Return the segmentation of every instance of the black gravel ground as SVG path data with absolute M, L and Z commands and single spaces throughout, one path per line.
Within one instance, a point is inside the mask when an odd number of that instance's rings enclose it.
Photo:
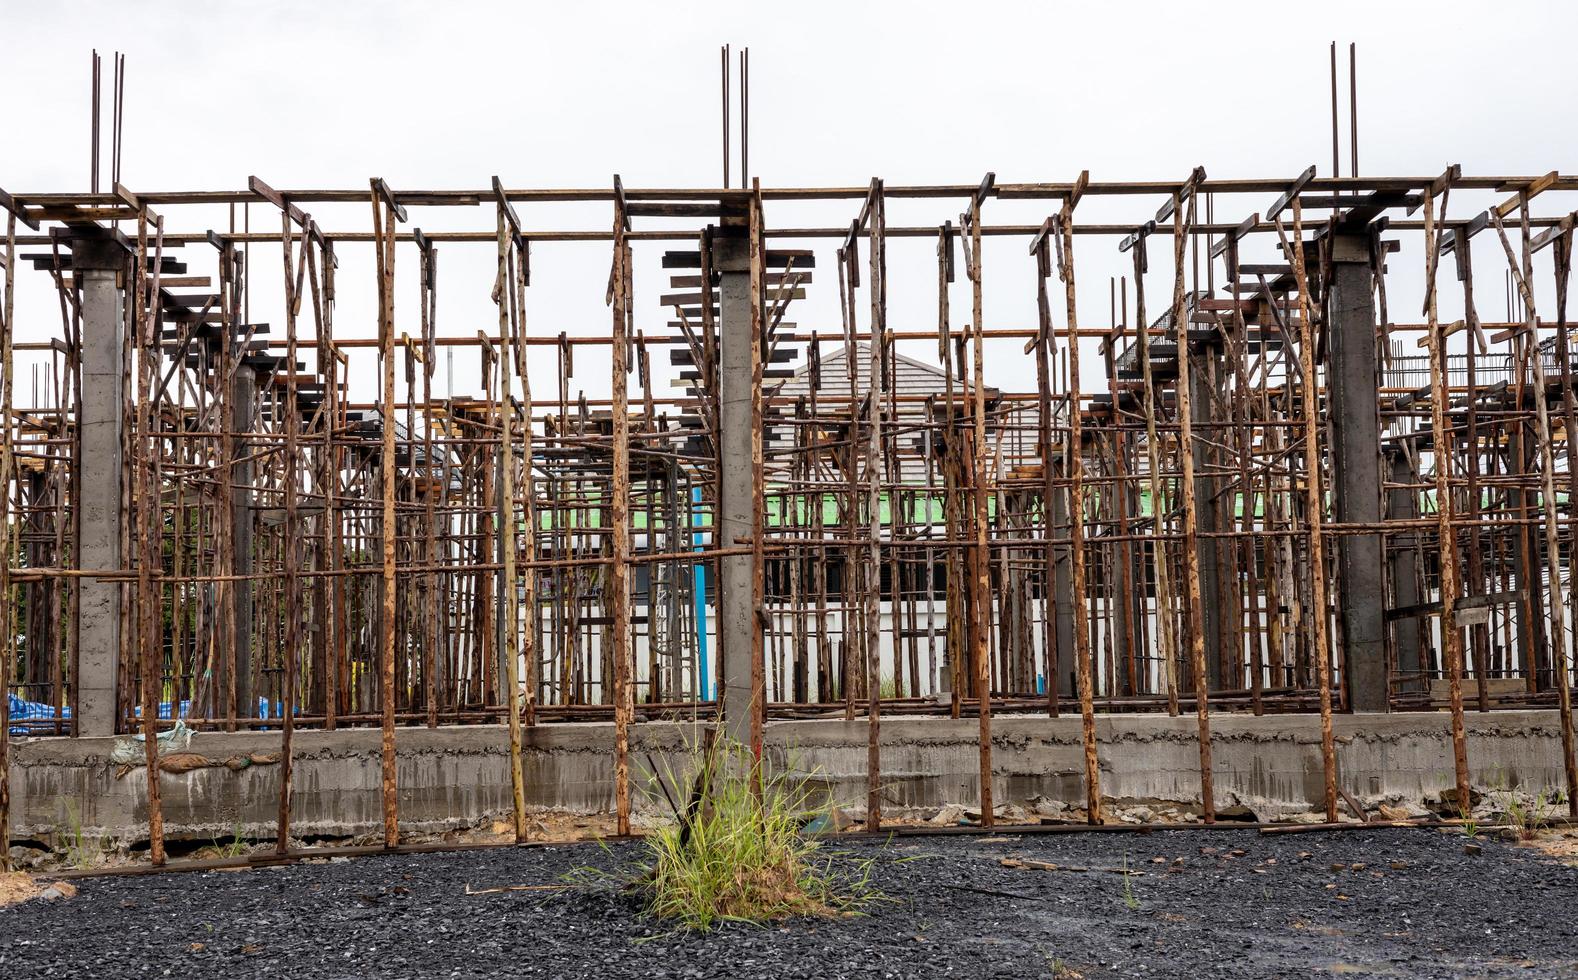
M 75 899 L 0 909 L 0 978 L 38 977 L 415 978 L 470 977 L 729 978 L 952 977 L 1126 977 L 1578 977 L 1578 872 L 1527 849 L 1485 839 L 1480 855 L 1465 854 L 1463 837 L 1430 831 L 1386 830 L 1263 836 L 1250 832 L 944 837 L 831 843 L 852 862 L 871 859 L 874 882 L 888 897 L 862 917 L 753 927 L 733 924 L 710 934 L 676 933 L 640 916 L 632 900 L 607 890 L 519 891 L 468 896 L 467 888 L 554 883 L 577 868 L 617 869 L 637 855 L 636 846 L 564 846 L 383 857 L 239 872 L 84 879 Z M 1006 857 L 1098 870 L 1046 870 L 1004 867 Z

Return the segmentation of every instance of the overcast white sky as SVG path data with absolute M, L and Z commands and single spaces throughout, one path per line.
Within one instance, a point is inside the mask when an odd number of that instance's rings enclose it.
M 1571 47 L 1578 20 L 1572 3 L 1177 3 L 1069 4 L 793 3 L 210 3 L 7 2 L 0 86 L 0 186 L 14 193 L 88 189 L 88 49 L 128 54 L 123 182 L 134 190 L 239 189 L 254 172 L 277 187 L 362 187 L 374 175 L 399 188 L 481 188 L 497 173 L 509 187 L 606 186 L 617 171 L 628 186 L 716 186 L 719 181 L 718 45 L 751 47 L 752 171 L 766 185 L 858 185 L 877 175 L 892 183 L 974 183 L 989 169 L 1002 181 L 1092 179 L 1182 179 L 1197 164 L 1216 177 L 1295 175 L 1312 162 L 1329 171 L 1328 40 L 1359 43 L 1360 174 L 1435 174 L 1454 161 L 1470 173 L 1578 172 Z M 605 333 L 606 247 L 569 245 L 536 249 L 528 309 L 533 333 Z M 469 334 L 494 324 L 488 246 L 446 246 L 440 295 L 444 330 Z M 985 250 L 988 325 L 1030 326 L 1034 315 L 1033 270 L 1022 241 L 997 241 Z M 931 243 L 915 241 L 890 247 L 890 325 L 931 329 L 937 304 Z M 1080 239 L 1081 322 L 1107 324 L 1107 277 L 1128 272 L 1114 240 Z M 371 249 L 345 248 L 337 333 L 371 335 Z M 831 243 L 820 242 L 818 279 L 793 319 L 826 330 L 838 326 Z M 24 337 L 58 330 L 58 310 L 45 278 L 26 268 L 18 292 Z M 637 307 L 641 326 L 662 333 L 660 247 L 638 250 Z M 769 225 L 846 224 L 859 204 L 768 209 Z M 607 208 L 522 208 L 532 226 L 607 227 Z M 1033 386 L 1033 372 L 1014 342 L 996 347 L 987 379 L 1003 386 Z M 1502 316 L 1500 250 L 1489 235 L 1478 249 L 1486 318 Z M 958 202 L 891 204 L 889 224 L 937 224 L 958 214 Z M 491 208 L 412 215 L 423 227 L 492 229 Z M 1417 311 L 1418 249 L 1393 258 L 1397 297 Z M 401 251 L 400 328 L 415 333 L 414 250 Z M 1083 220 L 1140 219 L 1161 200 L 1082 206 Z M 989 202 L 987 222 L 1038 222 L 1050 205 Z M 596 395 L 607 391 L 606 361 L 577 357 L 577 379 Z M 366 228 L 369 207 L 315 211 L 328 228 Z M 1269 201 L 1217 199 L 1217 220 L 1236 221 Z M 1166 262 L 1153 260 L 1152 298 L 1169 290 Z M 193 272 L 211 270 L 211 249 L 192 249 Z M 189 227 L 218 226 L 222 217 L 193 213 Z M 273 275 L 278 257 L 258 254 L 253 265 Z M 969 314 L 962 274 L 954 318 Z M 1578 206 L 1568 194 L 1545 205 L 1552 212 Z M 1453 213 L 1463 217 L 1485 205 L 1465 200 Z M 932 344 L 903 352 L 934 359 Z M 541 398 L 552 376 L 533 374 Z

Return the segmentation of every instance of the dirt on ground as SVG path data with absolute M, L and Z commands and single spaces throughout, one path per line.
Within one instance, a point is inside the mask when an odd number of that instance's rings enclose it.
M 1537 847 L 1459 831 L 1369 829 L 1267 835 L 1241 830 L 829 839 L 823 852 L 842 874 L 868 877 L 881 896 L 856 917 L 797 919 L 763 926 L 732 924 L 707 934 L 689 933 L 643 915 L 639 900 L 619 887 L 643 852 L 643 844 L 559 845 L 375 857 L 245 871 L 79 879 L 80 893 L 70 902 L 29 901 L 0 910 L 0 974 L 9 980 L 70 975 L 335 978 L 354 977 L 594 977 L 603 980 L 761 976 L 778 978 L 1119 977 L 1253 978 L 1322 976 L 1451 978 L 1578 977 L 1578 918 L 1565 914 L 1578 900 L 1578 872 Z
M 39 876 L 65 871 L 106 871 L 146 865 L 149 861 L 145 847 L 116 846 L 110 842 L 84 838 L 51 848 L 41 842 L 26 842 L 12 849 L 19 866 Z M 528 814 L 528 838 L 533 841 L 561 843 L 591 841 L 615 836 L 616 826 L 613 814 L 582 814 L 542 810 Z M 171 861 L 199 861 L 233 859 L 274 852 L 275 841 L 237 836 L 207 841 L 167 839 L 166 849 Z M 434 833 L 403 832 L 402 842 L 408 844 L 501 844 L 514 842 L 513 826 L 509 820 L 495 820 L 481 825 Z M 382 843 L 381 832 L 362 836 L 291 841 L 294 848 L 377 845 Z
M 1578 867 L 1578 827 L 1541 831 L 1531 839 L 1523 841 L 1523 845 L 1537 850 L 1571 867 Z
M 32 876 L 24 872 L 13 872 L 9 873 L 0 873 L 0 907 L 16 904 L 36 895 L 41 889 Z

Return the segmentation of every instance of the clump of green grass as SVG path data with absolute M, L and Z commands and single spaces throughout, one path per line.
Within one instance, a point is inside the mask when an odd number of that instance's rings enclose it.
M 694 792 L 682 812 L 676 805 L 677 822 L 646 836 L 647 853 L 633 885 L 643 898 L 648 913 L 690 929 L 707 930 L 722 922 L 761 923 L 785 918 L 853 914 L 878 896 L 869 883 L 870 862 L 839 862 L 817 840 L 800 833 L 806 815 L 816 811 L 809 780 L 771 771 L 742 746 L 719 743 L 703 756 Z
M 1474 817 L 1471 808 L 1460 801 L 1456 807 L 1458 815 L 1461 835 L 1470 839 L 1477 837 L 1480 829 L 1478 823 Z
M 217 856 L 221 858 L 237 858 L 245 855 L 249 846 L 242 834 L 242 823 L 238 820 L 234 823 L 232 836 L 230 841 L 221 844 L 217 838 L 212 843 Z
M 106 842 L 97 838 L 85 834 L 80 814 L 74 801 L 68 799 L 66 803 L 67 815 L 67 828 L 65 836 L 66 863 L 72 868 L 78 870 L 87 870 L 97 865 L 104 857 Z
M 1551 795 L 1548 790 L 1543 789 L 1526 805 L 1517 794 L 1509 790 L 1505 792 L 1503 808 L 1508 820 L 1519 840 L 1527 841 L 1536 838 L 1549 822 L 1549 814 Z
M 1132 888 L 1131 874 L 1127 858 L 1127 853 L 1125 851 L 1122 862 L 1123 892 L 1122 898 L 1125 905 L 1130 911 L 1139 911 L 1140 903 Z

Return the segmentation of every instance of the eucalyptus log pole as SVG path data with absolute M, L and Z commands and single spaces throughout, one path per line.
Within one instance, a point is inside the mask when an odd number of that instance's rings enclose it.
M 1560 516 L 1555 484 L 1555 459 L 1549 415 L 1547 378 L 1538 341 L 1538 320 L 1533 284 L 1533 254 L 1528 191 L 1521 191 L 1518 196 L 1521 231 L 1521 263 L 1514 257 L 1498 209 L 1490 211 L 1525 307 L 1524 333 L 1528 340 L 1524 348 L 1530 352 L 1535 383 L 1536 439 L 1541 458 L 1541 491 L 1544 514 L 1543 524 L 1550 589 L 1549 613 L 1552 666 L 1556 681 L 1563 760 L 1570 810 L 1574 792 L 1578 790 L 1578 766 L 1575 762 L 1571 696 L 1568 668 L 1566 616 L 1562 582 L 1563 565 L 1559 551 Z M 1564 403 L 1570 402 L 1572 395 L 1570 387 L 1564 386 Z M 1559 343 L 1558 348 L 1565 355 L 1566 343 Z M 1569 443 L 1575 434 L 1570 430 L 1566 433 Z
M 284 472 L 285 520 L 284 588 L 285 592 L 284 686 L 280 700 L 282 741 L 276 831 L 276 854 L 288 852 L 291 812 L 290 801 L 293 770 L 293 741 L 299 634 L 300 533 L 297 516 L 297 487 L 299 460 L 299 427 L 296 372 L 297 346 L 296 319 L 300 304 L 298 270 L 294 268 L 291 217 L 286 209 L 281 214 L 288 380 L 284 406 L 285 443 Z M 301 262 L 304 269 L 306 255 L 312 246 L 311 240 L 303 237 Z
M 534 502 L 532 399 L 526 352 L 526 321 L 525 291 L 529 283 L 529 251 L 517 251 L 515 267 L 515 352 L 521 391 L 523 425 L 520 437 L 523 466 L 519 494 L 521 498 L 520 547 L 528 559 L 521 573 L 521 588 L 527 599 L 525 618 L 526 628 L 520 644 L 521 656 L 525 664 L 524 722 L 527 727 L 535 727 L 539 680 L 539 649 L 540 635 L 536 589 L 537 537 L 537 515 Z M 520 248 L 529 250 L 529 240 L 522 240 Z
M 611 367 L 612 419 L 612 477 L 610 483 L 611 564 L 608 570 L 610 611 L 612 620 L 609 656 L 613 658 L 614 695 L 616 832 L 622 837 L 630 834 L 629 730 L 633 715 L 632 657 L 630 648 L 629 575 L 630 542 L 628 505 L 629 499 L 628 335 L 629 317 L 630 249 L 625 236 L 625 217 L 621 201 L 616 200 L 614 219 Z
M 1569 483 L 1569 501 L 1578 502 L 1578 397 L 1574 396 L 1567 310 L 1573 236 L 1573 231 L 1569 228 L 1552 239 L 1557 312 L 1555 348 L 1559 364 L 1559 379 L 1563 397 L 1563 422 L 1567 437 L 1564 441 Z M 1568 786 L 1568 808 L 1570 817 L 1578 818 L 1578 769 L 1571 744 L 1564 744 L 1564 764 Z M 1571 716 L 1569 660 L 1556 664 L 1559 676 L 1559 692 L 1563 700 L 1560 707 L 1569 724 Z M 1569 574 L 1569 586 L 1572 591 L 1572 608 L 1578 608 L 1578 577 Z M 1564 730 L 1564 737 L 1570 737 Z
M 381 787 L 385 847 L 392 848 L 399 843 L 397 769 L 395 733 L 396 567 L 396 460 L 395 431 L 394 308 L 395 211 L 384 207 L 376 182 L 371 193 L 379 300 L 379 345 L 382 379 L 381 425 L 382 441 L 380 464 L 382 571 L 382 609 L 380 643 Z
M 880 743 L 881 660 L 880 655 L 880 593 L 882 470 L 878 462 L 882 452 L 882 417 L 886 371 L 884 365 L 886 334 L 884 200 L 881 180 L 873 180 L 869 199 L 869 284 L 871 315 L 867 396 L 867 430 L 865 448 L 867 528 L 867 550 L 864 572 L 866 675 L 868 701 L 867 790 L 867 831 L 875 832 L 881 828 Z M 892 614 L 895 625 L 894 655 L 896 674 L 900 656 L 896 625 L 898 621 L 897 574 L 895 569 Z M 890 499 L 890 515 L 897 521 L 897 502 Z
M 1078 324 L 1074 259 L 1073 211 L 1087 175 L 1082 174 L 1074 195 L 1067 198 L 1052 230 L 1057 236 L 1058 270 L 1065 287 L 1068 372 L 1069 438 L 1068 449 L 1070 484 L 1070 544 L 1072 571 L 1074 626 L 1077 662 L 1076 673 L 1081 708 L 1085 777 L 1087 822 L 1094 825 L 1102 822 L 1099 763 L 1096 739 L 1093 699 L 1094 693 L 1092 654 L 1088 617 L 1084 526 L 1085 503 Z
M 1161 437 L 1158 430 L 1156 382 L 1150 349 L 1149 326 L 1145 303 L 1144 275 L 1148 268 L 1146 237 L 1141 233 L 1133 245 L 1136 315 L 1136 348 L 1143 386 L 1143 410 L 1146 434 L 1148 488 L 1151 500 L 1151 527 L 1157 642 L 1162 661 L 1169 717 L 1177 717 L 1180 713 L 1178 690 L 1177 645 L 1174 633 L 1176 618 L 1171 611 L 1172 593 L 1167 544 L 1164 534 L 1166 522 L 1161 471 Z
M 499 361 L 500 483 L 498 506 L 502 580 L 499 599 L 504 625 L 499 642 L 506 675 L 505 707 L 507 712 L 508 756 L 510 771 L 513 831 L 517 842 L 524 842 L 527 836 L 524 782 L 522 763 L 520 693 L 518 651 L 518 609 L 516 605 L 516 531 L 513 438 L 513 406 L 511 384 L 512 351 L 511 305 L 515 294 L 510 269 L 510 239 L 506 215 L 507 201 L 500 200 L 497 209 L 497 271 L 494 289 L 498 310 L 501 349 Z
M 163 238 L 163 218 L 154 217 L 156 241 L 150 256 L 148 238 L 149 211 L 143 207 L 138 215 L 137 265 L 129 280 L 135 284 L 134 313 L 135 346 L 138 357 L 135 472 L 135 539 L 138 555 L 136 629 L 142 709 L 141 723 L 146 771 L 150 862 L 157 867 L 165 863 L 163 817 L 159 783 L 158 712 L 162 674 L 161 610 L 163 590 L 154 584 L 155 566 L 159 564 L 161 531 L 158 465 L 161 453 L 154 432 L 159 415 L 155 392 L 159 339 L 156 334 L 157 314 L 152 302 L 158 297 Z
M 971 322 L 974 443 L 972 447 L 971 490 L 974 520 L 975 576 L 971 610 L 972 639 L 971 660 L 979 709 L 979 787 L 982 827 L 994 825 L 991 710 L 991 666 L 988 650 L 988 636 L 991 620 L 989 612 L 992 598 L 988 549 L 988 510 L 986 486 L 989 448 L 986 440 L 985 405 L 981 210 L 982 194 L 978 193 L 972 198 L 967 220 L 969 231 L 966 263 L 972 287 L 972 318 Z
M 1173 201 L 1174 235 L 1173 246 L 1175 273 L 1171 324 L 1176 335 L 1178 370 L 1176 392 L 1180 434 L 1181 485 L 1183 509 L 1183 549 L 1188 635 L 1196 703 L 1203 819 L 1209 824 L 1215 820 L 1209 710 L 1209 696 L 1204 645 L 1204 614 L 1201 601 L 1201 584 L 1197 538 L 1197 509 L 1195 495 L 1192 422 L 1190 412 L 1190 363 L 1186 300 L 1184 255 L 1188 240 L 1188 226 L 1192 225 L 1195 211 L 1194 194 L 1190 195 L 1187 205 L 1189 216 L 1187 223 L 1184 217 L 1185 203 L 1175 193 Z
M 751 578 L 752 596 L 749 739 L 756 776 L 753 787 L 759 796 L 762 792 L 764 729 L 767 714 L 764 653 L 765 607 L 765 463 L 763 386 L 766 354 L 764 346 L 763 275 L 766 263 L 763 207 L 759 179 L 753 178 L 748 220 L 747 279 L 750 311 L 751 341 L 749 355 L 751 375 L 749 440 L 752 481 L 750 520 Z M 731 543 L 723 542 L 722 547 L 731 547 Z
M 943 516 L 946 537 L 962 537 L 963 520 L 958 492 L 958 461 L 953 339 L 951 335 L 949 285 L 954 279 L 954 229 L 946 222 L 938 232 L 938 316 L 937 331 L 939 359 L 943 367 L 945 396 L 940 437 L 940 467 L 943 478 Z M 960 718 L 964 692 L 963 675 L 963 619 L 961 607 L 966 596 L 961 555 L 957 549 L 950 548 L 945 551 L 945 623 L 943 676 L 948 686 L 950 718 Z M 1052 694 L 1049 709 L 1056 714 L 1056 696 Z M 1048 584 L 1047 603 L 1052 601 Z M 1049 563 L 1047 573 L 1050 584 L 1051 567 Z M 928 479 L 932 476 L 929 462 Z
M 438 469 L 435 465 L 434 420 L 431 414 L 432 398 L 432 379 L 435 367 L 437 302 L 436 295 L 437 255 L 430 242 L 421 252 L 420 267 L 421 342 L 420 353 L 423 403 L 426 408 L 423 429 L 423 555 L 429 569 L 424 578 L 424 599 L 422 613 L 423 648 L 423 699 L 426 710 L 426 724 L 430 729 L 438 726 L 438 672 L 440 637 L 438 609 L 437 532 Z M 445 466 L 445 497 L 447 493 L 448 472 Z
M 1328 607 L 1324 557 L 1323 522 L 1324 495 L 1319 454 L 1319 402 L 1314 357 L 1316 327 L 1309 292 L 1302 233 L 1302 206 L 1296 195 L 1292 201 L 1293 223 L 1293 241 L 1285 244 L 1297 282 L 1303 331 L 1300 340 L 1300 362 L 1303 381 L 1301 386 L 1306 487 L 1306 517 L 1309 539 L 1309 561 L 1312 602 L 1313 648 L 1320 705 L 1323 771 L 1323 796 L 1327 822 L 1337 822 L 1337 793 L 1335 752 L 1332 724 L 1330 661 L 1328 653 Z M 1442 399 L 1432 399 L 1438 405 Z
M 1454 503 L 1449 483 L 1451 437 L 1447 413 L 1448 387 L 1445 371 L 1445 338 L 1437 313 L 1435 275 L 1439 249 L 1436 239 L 1436 216 L 1431 191 L 1427 189 L 1423 197 L 1426 282 L 1427 341 L 1431 372 L 1431 405 L 1440 570 L 1440 619 L 1443 649 L 1448 676 L 1452 737 L 1458 806 L 1466 813 L 1472 805 L 1471 789 L 1464 728 L 1462 679 L 1463 657 L 1462 637 L 1456 621 L 1456 607 L 1458 587 L 1458 552 L 1453 524 Z
M 1043 646 L 1046 663 L 1045 692 L 1048 716 L 1056 718 L 1059 713 L 1059 689 L 1055 584 L 1057 580 L 1058 547 L 1055 541 L 1057 481 L 1053 464 L 1053 406 L 1051 396 L 1051 362 L 1053 351 L 1052 321 L 1046 283 L 1050 267 L 1045 236 L 1040 236 L 1033 252 L 1037 265 L 1036 279 L 1038 330 L 1033 340 L 1037 381 L 1037 444 L 1041 462 L 1040 487 L 1044 540 L 1039 558 L 1043 579 Z

